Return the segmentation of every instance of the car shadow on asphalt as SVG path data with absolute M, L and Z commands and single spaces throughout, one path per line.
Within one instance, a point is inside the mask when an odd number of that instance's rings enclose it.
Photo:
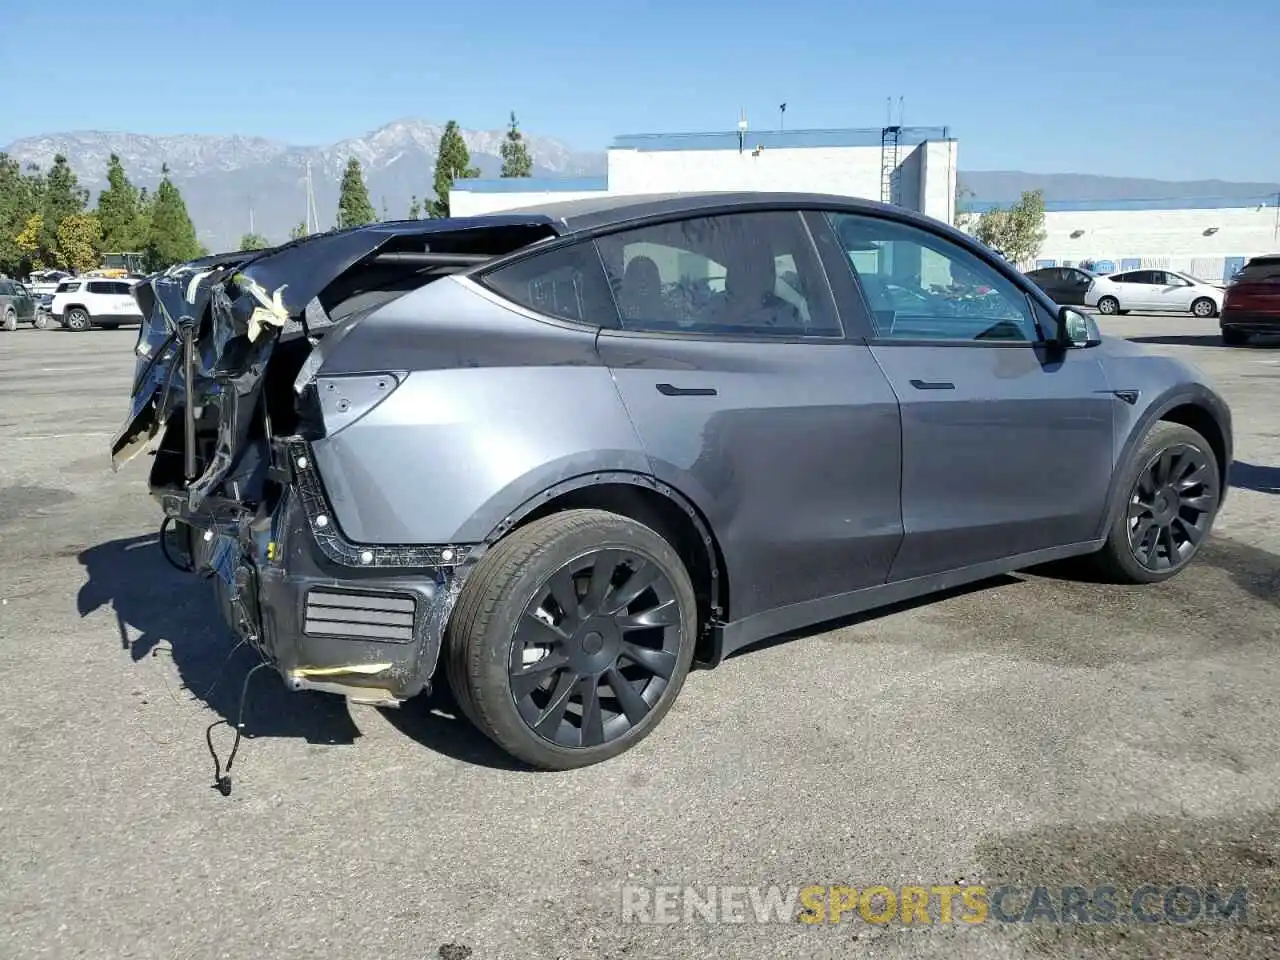
M 1206 347 L 1215 347 L 1232 350 L 1280 346 L 1280 337 L 1256 337 L 1243 345 L 1227 345 L 1223 343 L 1219 333 L 1196 335 L 1166 335 L 1132 336 L 1125 338 L 1134 343 Z
M 252 648 L 238 643 L 221 618 L 210 583 L 172 566 L 160 551 L 158 536 L 151 534 L 109 541 L 77 554 L 89 577 L 78 593 L 77 608 L 82 618 L 108 605 L 115 613 L 119 642 L 136 664 L 149 657 L 171 657 L 185 691 L 202 702 L 234 728 L 239 719 L 246 676 L 262 660 Z M 247 739 L 266 737 L 301 738 L 312 744 L 349 745 L 362 735 L 344 699 L 330 694 L 288 691 L 274 669 L 263 669 L 251 679 L 245 700 L 243 736 Z M 391 725 L 430 750 L 464 762 L 510 770 L 526 770 L 475 729 L 456 706 L 446 684 L 439 684 L 434 693 L 414 698 L 398 708 L 381 711 Z
M 170 656 L 185 690 L 234 727 L 240 715 L 242 690 L 250 670 L 261 661 L 253 648 L 238 643 L 224 624 L 209 584 L 170 565 L 160 551 L 156 534 L 114 540 L 88 548 L 77 556 L 89 577 L 78 593 L 77 608 L 82 618 L 108 605 L 116 616 L 119 642 L 137 664 L 147 657 Z M 259 670 L 248 685 L 244 706 L 244 737 L 293 737 L 319 744 L 351 744 L 360 735 L 341 698 L 288 691 L 273 670 Z
M 1259 465 L 1237 460 L 1231 464 L 1229 476 L 1230 486 L 1270 494 L 1280 494 L 1280 467 Z

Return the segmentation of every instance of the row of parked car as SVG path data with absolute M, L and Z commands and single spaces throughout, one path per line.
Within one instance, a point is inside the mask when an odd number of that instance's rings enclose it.
M 1131 311 L 1150 312 L 1166 311 L 1187 312 L 1204 319 L 1217 318 L 1224 343 L 1238 345 L 1246 343 L 1252 334 L 1280 334 L 1280 254 L 1252 258 L 1226 285 L 1209 282 L 1183 272 L 1163 269 L 1144 269 L 1101 275 L 1079 267 L 1047 267 L 1028 272 L 1027 277 L 1061 305 L 1093 307 L 1101 314 L 1124 314 Z
M 16 280 L 0 279 L 0 329 L 13 332 L 20 323 L 30 323 L 39 330 L 56 323 L 69 330 L 82 331 L 95 327 L 114 328 L 124 324 L 141 323 L 142 314 L 132 291 L 140 277 L 123 278 L 84 276 L 66 278 L 59 281 L 53 291 L 40 293 L 31 286 Z

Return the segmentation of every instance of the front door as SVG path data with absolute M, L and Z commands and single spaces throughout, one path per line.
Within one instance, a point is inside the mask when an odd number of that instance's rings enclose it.
M 896 396 L 865 345 L 845 339 L 817 254 L 799 212 L 770 210 L 684 219 L 612 233 L 596 241 L 617 300 L 621 329 L 601 331 L 597 350 L 612 372 L 657 477 L 693 499 L 718 535 L 730 581 L 729 614 L 735 621 L 883 583 L 903 537 L 899 496 L 900 425 Z
M 871 352 L 890 381 L 901 404 L 903 545 L 891 569 L 890 580 L 899 581 L 1091 540 L 1104 513 L 1112 463 L 1114 403 L 1102 366 L 1092 349 L 1056 353 L 1041 342 L 1051 320 L 1014 280 L 964 246 L 924 228 L 880 215 L 830 213 L 825 220 L 846 256 L 862 296 L 841 313 L 868 315 Z M 889 290 L 910 290 L 914 296 L 888 296 Z
M 1164 310 L 1189 311 L 1193 297 L 1194 289 L 1189 281 L 1173 273 L 1166 271 L 1152 271 L 1155 280 L 1154 291 L 1154 308 Z

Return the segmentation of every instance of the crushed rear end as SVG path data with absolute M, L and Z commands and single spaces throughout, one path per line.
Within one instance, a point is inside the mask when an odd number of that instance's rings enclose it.
M 129 419 L 111 446 L 116 469 L 149 448 L 153 456 L 148 483 L 163 512 L 162 534 L 181 540 L 193 572 L 212 580 L 225 619 L 239 637 L 274 665 L 291 688 L 338 692 L 359 701 L 392 705 L 423 691 L 434 669 L 443 629 L 471 544 L 356 544 L 342 533 L 311 452 L 311 444 L 353 421 L 388 397 L 412 372 L 387 367 L 326 377 L 324 352 L 380 307 L 413 289 L 557 234 L 555 223 L 542 216 L 511 216 L 382 224 L 313 236 L 265 251 L 222 255 L 182 264 L 147 279 L 134 291 L 143 312 Z

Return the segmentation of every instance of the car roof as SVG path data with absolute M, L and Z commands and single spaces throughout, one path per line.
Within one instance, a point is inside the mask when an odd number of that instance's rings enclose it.
M 622 225 L 632 221 L 667 215 L 679 216 L 729 212 L 738 209 L 777 207 L 840 209 L 848 212 L 879 213 L 891 212 L 897 217 L 913 220 L 929 219 L 905 208 L 847 196 L 799 192 L 735 191 L 708 191 L 693 193 L 666 193 L 623 195 L 608 195 L 550 202 L 504 211 L 504 215 L 514 217 L 523 215 L 544 217 L 562 226 L 564 233 L 574 233 Z

